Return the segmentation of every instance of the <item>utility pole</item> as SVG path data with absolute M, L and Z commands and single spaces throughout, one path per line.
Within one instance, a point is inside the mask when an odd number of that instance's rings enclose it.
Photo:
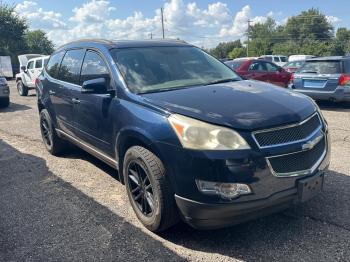
M 163 10 L 163 6 L 161 9 L 161 16 L 162 30 L 162 34 L 163 40 L 165 38 L 164 29 L 164 21 Z
M 152 33 L 148 34 L 150 37 L 150 39 L 153 39 L 153 33 L 151 32 Z
M 251 23 L 250 19 L 248 19 L 248 23 L 247 34 L 247 46 L 246 44 L 247 55 L 245 56 L 249 57 L 249 40 L 250 26 L 250 21 Z

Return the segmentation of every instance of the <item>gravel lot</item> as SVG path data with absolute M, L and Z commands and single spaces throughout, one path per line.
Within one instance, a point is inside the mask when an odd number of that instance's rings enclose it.
M 118 181 L 114 170 L 88 154 L 79 149 L 73 149 L 71 153 L 59 158 L 49 155 L 42 144 L 38 124 L 35 92 L 31 91 L 29 97 L 19 97 L 15 89 L 15 83 L 11 81 L 11 104 L 8 109 L 0 110 L 0 261 L 93 261 L 97 260 L 112 261 L 143 261 L 147 260 L 162 261 L 292 261 L 350 261 L 350 105 L 324 103 L 320 105 L 329 124 L 332 138 L 332 159 L 323 194 L 302 206 L 296 206 L 284 212 L 231 228 L 212 231 L 195 231 L 182 223 L 159 236 L 145 230 L 137 220 L 128 202 L 124 188 Z

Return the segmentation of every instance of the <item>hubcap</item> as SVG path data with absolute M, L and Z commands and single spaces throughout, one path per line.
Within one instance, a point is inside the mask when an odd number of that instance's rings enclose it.
M 49 146 L 51 146 L 52 142 L 51 141 L 51 132 L 47 121 L 44 117 L 43 119 L 42 117 L 40 125 L 41 127 L 42 134 L 44 142 Z
M 133 201 L 141 212 L 146 216 L 152 216 L 155 206 L 154 196 L 153 191 L 152 185 L 146 172 L 142 166 L 138 162 L 132 161 L 129 165 L 127 170 L 128 178 L 128 184 L 132 197 Z

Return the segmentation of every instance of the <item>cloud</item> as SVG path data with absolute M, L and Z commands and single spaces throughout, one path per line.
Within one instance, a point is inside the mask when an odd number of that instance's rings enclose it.
M 21 4 L 19 4 L 15 7 L 15 11 L 22 17 L 28 20 L 30 24 L 33 29 L 42 29 L 46 30 L 59 29 L 65 28 L 67 25 L 62 20 L 62 15 L 53 11 L 45 11 L 41 8 L 38 8 L 38 3 L 31 1 L 25 1 Z
M 136 10 L 133 14 L 123 19 L 115 18 L 117 7 L 113 6 L 111 1 L 105 0 L 91 0 L 73 9 L 71 15 L 64 19 L 61 14 L 53 11 L 46 11 L 38 7 L 37 1 L 25 1 L 21 4 L 17 4 L 16 11 L 17 13 L 28 20 L 33 28 L 38 28 L 43 29 L 47 32 L 49 37 L 56 45 L 60 45 L 64 43 L 75 39 L 93 37 L 116 39 L 137 39 L 149 38 L 150 34 L 157 38 L 162 37 L 161 20 L 161 9 L 154 10 L 154 15 L 146 18 L 142 12 Z M 220 42 L 243 38 L 247 29 L 249 18 L 253 23 L 264 22 L 268 16 L 274 16 L 274 12 L 270 12 L 265 16 L 261 16 L 253 17 L 250 5 L 243 6 L 241 10 L 233 14 L 226 4 L 219 1 L 209 4 L 205 8 L 201 8 L 194 2 L 186 3 L 182 0 L 168 0 L 164 5 L 165 31 L 166 37 L 179 38 L 200 46 L 211 47 Z
M 341 22 L 341 19 L 335 16 L 326 16 L 327 21 L 332 24 L 333 24 L 333 25 L 338 23 Z

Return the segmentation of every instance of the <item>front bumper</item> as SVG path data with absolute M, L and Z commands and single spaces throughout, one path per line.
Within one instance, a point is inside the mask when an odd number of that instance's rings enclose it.
M 323 130 L 327 143 L 326 153 L 318 166 L 309 174 L 286 177 L 277 177 L 271 170 L 266 159 L 269 155 L 278 155 L 287 151 L 294 152 L 300 150 L 302 144 L 289 145 L 283 148 L 260 150 L 254 147 L 250 150 L 242 152 L 217 152 L 193 151 L 161 143 L 157 145 L 162 160 L 166 167 L 167 173 L 174 188 L 176 202 L 183 219 L 193 227 L 205 229 L 218 228 L 236 224 L 282 210 L 298 201 L 298 181 L 302 179 L 312 177 L 324 172 L 329 166 L 330 158 L 330 143 L 327 130 Z M 232 200 L 223 199 L 215 195 L 205 195 L 199 191 L 195 182 L 196 179 L 207 181 L 216 181 L 226 183 L 241 183 L 249 185 L 253 193 L 248 195 L 244 195 Z M 249 140 L 248 135 L 244 139 Z M 250 141 L 251 146 L 254 141 Z
M 293 87 L 290 87 L 291 90 L 301 93 L 310 97 L 314 99 L 315 100 L 329 100 L 339 102 L 350 102 L 350 88 L 348 87 L 339 86 L 333 91 L 310 90 L 300 89 L 293 89 Z

